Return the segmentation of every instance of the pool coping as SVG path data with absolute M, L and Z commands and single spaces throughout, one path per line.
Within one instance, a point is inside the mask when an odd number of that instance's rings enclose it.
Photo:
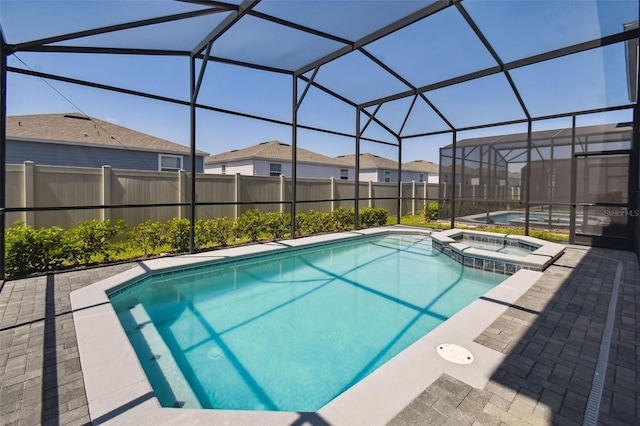
M 208 424 L 212 423 L 288 425 L 299 420 L 302 414 L 295 412 L 249 411 L 164 408 L 160 406 L 130 343 L 108 299 L 106 291 L 119 285 L 123 282 L 138 278 L 151 271 L 199 264 L 210 261 L 277 251 L 284 248 L 331 242 L 347 238 L 391 232 L 411 232 L 432 235 L 425 229 L 401 226 L 392 226 L 230 248 L 197 254 L 143 261 L 132 269 L 76 291 L 70 294 L 73 315 L 90 416 L 93 422 L 117 424 L 168 423 Z M 541 272 L 522 270 L 511 276 L 397 355 L 364 379 L 317 411 L 316 415 L 326 422 L 338 424 L 386 424 L 444 372 L 476 388 L 482 388 L 506 356 L 473 341 L 479 335 L 542 276 Z M 465 347 L 474 354 L 474 362 L 467 365 L 454 364 L 446 361 L 437 354 L 436 347 L 444 343 L 452 343 Z
M 504 273 L 511 275 L 521 269 L 527 269 L 539 271 L 543 271 L 564 253 L 565 245 L 551 242 L 527 236 L 455 228 L 431 234 L 433 248 L 452 258 L 459 263 L 478 269 Z M 504 244 L 527 248 L 531 253 L 526 256 L 518 256 L 477 248 L 468 244 L 469 240 L 476 240 L 486 244 L 493 245 L 499 240 Z M 507 267 L 511 265 L 511 270 Z

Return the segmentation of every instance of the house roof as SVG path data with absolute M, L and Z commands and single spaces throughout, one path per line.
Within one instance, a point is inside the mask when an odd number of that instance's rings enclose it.
M 116 149 L 132 149 L 169 153 L 190 154 L 190 148 L 173 142 L 95 118 L 76 113 L 60 113 L 56 114 L 46 114 L 7 116 L 7 138 L 14 140 L 27 140 L 54 143 L 60 143 L 96 146 L 106 146 Z M 209 154 L 203 151 L 197 150 L 197 154 L 204 156 Z
M 278 141 L 274 140 L 265 142 L 245 148 L 234 150 L 213 155 L 205 158 L 205 164 L 215 164 L 230 161 L 235 161 L 247 159 L 254 159 L 277 160 L 291 161 L 292 150 L 291 145 Z M 344 166 L 343 162 L 335 158 L 330 157 L 311 151 L 301 148 L 297 148 L 297 159 L 298 163 L 314 163 L 326 165 Z
M 361 153 L 360 156 L 360 169 L 388 169 L 397 170 L 397 162 L 380 156 L 368 153 Z M 336 157 L 344 162 L 343 164 L 347 164 L 353 166 L 355 165 L 355 155 L 349 154 L 351 155 L 343 155 Z
M 424 173 L 439 173 L 439 165 L 425 160 L 417 160 L 409 162 L 403 164 L 402 167 L 403 170 L 419 172 Z
M 291 161 L 291 145 L 279 141 L 273 140 L 248 147 L 209 156 L 205 158 L 205 164 L 209 165 L 241 160 L 252 159 Z M 325 165 L 332 165 L 340 167 L 355 167 L 355 155 L 343 155 L 336 157 L 330 157 L 297 147 L 297 159 L 299 163 L 311 163 Z M 397 162 L 369 153 L 362 153 L 360 157 L 360 169 L 397 169 Z M 403 164 L 403 170 L 432 173 L 439 173 L 439 168 L 437 164 L 423 160 L 418 160 Z

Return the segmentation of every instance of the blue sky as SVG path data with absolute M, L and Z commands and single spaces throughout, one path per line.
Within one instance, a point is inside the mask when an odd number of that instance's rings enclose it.
M 463 5 L 489 40 L 504 63 L 621 31 L 623 23 L 639 18 L 637 0 L 577 1 L 464 1 Z M 106 91 L 9 73 L 8 82 L 8 115 L 77 111 L 186 145 L 189 141 L 189 108 Z M 513 70 L 511 74 L 532 116 L 628 104 L 624 43 L 618 44 Z M 364 47 L 417 87 L 496 65 L 493 60 L 453 7 Z M 185 3 L 156 0 L 103 2 L 97 0 L 59 1 L 0 0 L 0 22 L 9 44 L 72 31 L 198 9 Z M 10 65 L 187 100 L 189 93 L 189 64 L 186 58 L 20 52 L 8 60 Z M 198 102 L 284 121 L 291 121 L 291 76 L 209 63 Z M 256 10 L 353 40 L 431 2 L 427 1 L 385 2 L 375 1 L 264 1 Z M 339 42 L 322 40 L 251 17 L 214 45 L 213 54 L 239 60 L 254 60 L 263 64 L 295 68 L 341 46 Z M 427 96 L 457 128 L 525 117 L 503 75 L 499 74 L 428 92 Z M 205 111 L 198 111 L 198 148 L 213 154 L 276 139 L 291 143 L 291 127 Z M 355 101 L 362 102 L 408 89 L 358 51 L 320 68 L 316 81 Z M 209 15 L 184 23 L 173 23 L 138 29 L 63 43 L 73 45 L 185 48 L 192 46 L 225 16 Z M 355 130 L 355 110 L 350 106 L 312 88 L 299 110 L 299 123 L 351 133 Z M 298 145 L 331 156 L 354 153 L 354 139 L 299 130 Z M 438 148 L 452 141 L 447 135 L 406 140 L 403 150 L 403 161 L 420 159 L 438 162 Z M 419 100 L 405 127 L 407 134 L 441 130 L 448 128 L 426 104 Z M 386 103 L 377 114 L 393 129 L 398 131 L 412 98 Z M 367 142 L 361 150 L 396 159 L 397 148 Z M 388 133 L 373 124 L 364 134 L 375 138 L 392 141 Z M 498 129 L 464 133 L 464 137 L 471 137 L 513 130 Z M 594 116 L 591 121 L 618 120 L 618 116 Z

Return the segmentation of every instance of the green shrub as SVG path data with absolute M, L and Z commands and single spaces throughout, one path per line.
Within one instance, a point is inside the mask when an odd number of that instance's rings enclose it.
M 124 221 L 120 220 L 113 226 L 109 220 L 101 221 L 95 220 L 79 222 L 77 227 L 67 232 L 65 236 L 64 245 L 64 249 L 67 253 L 68 259 L 72 264 L 77 264 L 80 260 L 86 264 L 90 262 L 92 256 L 101 256 L 103 260 L 109 260 L 110 256 L 109 251 L 112 240 L 118 235 L 124 232 L 127 227 Z
M 296 227 L 299 235 L 309 235 L 318 233 L 327 232 L 334 230 L 331 214 L 311 210 L 307 213 L 301 213 L 296 216 Z
M 306 213 L 297 213 L 295 217 L 295 228 L 296 236 L 301 236 L 305 235 L 303 229 L 307 229 L 308 227 L 307 223 L 309 219 L 308 218 Z
M 352 208 L 339 207 L 331 212 L 331 217 L 333 228 L 340 231 L 345 230 L 352 229 L 354 226 L 354 222 L 355 210 Z
M 236 220 L 236 235 L 239 237 L 247 236 L 252 242 L 258 241 L 260 234 L 265 231 L 265 226 L 263 216 L 257 209 L 251 209 L 246 212 Z
M 131 232 L 128 235 L 129 241 L 142 248 L 145 256 L 146 256 L 152 253 L 161 245 L 162 245 L 164 236 L 163 227 L 161 223 L 156 221 L 148 220 L 133 228 Z
M 360 225 L 368 227 L 385 225 L 387 221 L 387 213 L 386 209 L 380 208 L 376 208 L 366 207 L 359 210 L 359 221 Z
M 174 218 L 168 221 L 164 225 L 166 242 L 171 246 L 174 251 L 183 252 L 189 251 L 190 241 L 190 221 L 187 219 Z
M 200 219 L 196 221 L 195 226 L 194 233 L 195 231 L 194 239 L 194 243 L 197 248 L 204 248 L 212 243 L 211 231 L 212 225 L 212 220 L 206 220 Z
M 15 226 L 5 230 L 5 272 L 7 276 L 19 275 L 54 269 L 62 264 L 65 258 L 62 242 L 65 231 L 58 227 L 42 228 L 37 230 L 18 222 Z
M 429 202 L 425 204 L 424 211 L 424 216 L 426 221 L 436 221 L 438 218 L 438 212 L 439 206 L 437 202 Z
M 234 222 L 226 217 L 221 217 L 221 218 L 205 220 L 197 220 L 195 228 L 195 243 L 198 248 L 204 248 L 212 244 L 215 244 L 224 247 L 228 246 L 228 241 L 233 237 L 234 231 Z
M 210 234 L 212 241 L 220 246 L 225 247 L 228 245 L 228 241 L 233 237 L 234 233 L 234 222 L 226 217 L 221 217 L 211 221 L 211 227 Z
M 374 212 L 375 224 L 377 226 L 383 226 L 387 224 L 388 216 L 387 210 L 383 208 L 374 208 Z
M 274 238 L 279 239 L 284 238 L 286 234 L 290 232 L 291 222 L 291 215 L 283 213 L 275 212 L 268 212 L 263 215 L 264 226 L 265 228 L 265 232 Z

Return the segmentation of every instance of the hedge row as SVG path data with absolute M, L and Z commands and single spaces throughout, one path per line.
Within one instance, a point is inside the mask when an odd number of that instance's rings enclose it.
M 5 273 L 8 277 L 109 261 L 116 257 L 120 259 L 129 259 L 164 252 L 185 252 L 189 250 L 190 220 L 174 218 L 163 224 L 149 220 L 138 225 L 128 232 L 126 224 L 122 221 L 112 224 L 109 220 L 101 221 L 96 220 L 79 222 L 77 227 L 71 230 L 55 227 L 35 229 L 18 222 L 12 227 L 5 230 Z M 197 221 L 195 225 L 195 244 L 198 249 L 227 246 L 230 242 L 257 241 L 264 239 L 278 239 L 290 236 L 291 215 L 283 213 L 262 213 L 255 209 L 248 211 L 234 221 L 226 217 Z M 296 214 L 296 228 L 299 236 L 354 228 L 354 210 L 341 207 L 329 213 L 314 212 Z M 380 208 L 362 208 L 359 215 L 360 225 L 367 227 L 385 225 L 387 221 L 387 211 Z

